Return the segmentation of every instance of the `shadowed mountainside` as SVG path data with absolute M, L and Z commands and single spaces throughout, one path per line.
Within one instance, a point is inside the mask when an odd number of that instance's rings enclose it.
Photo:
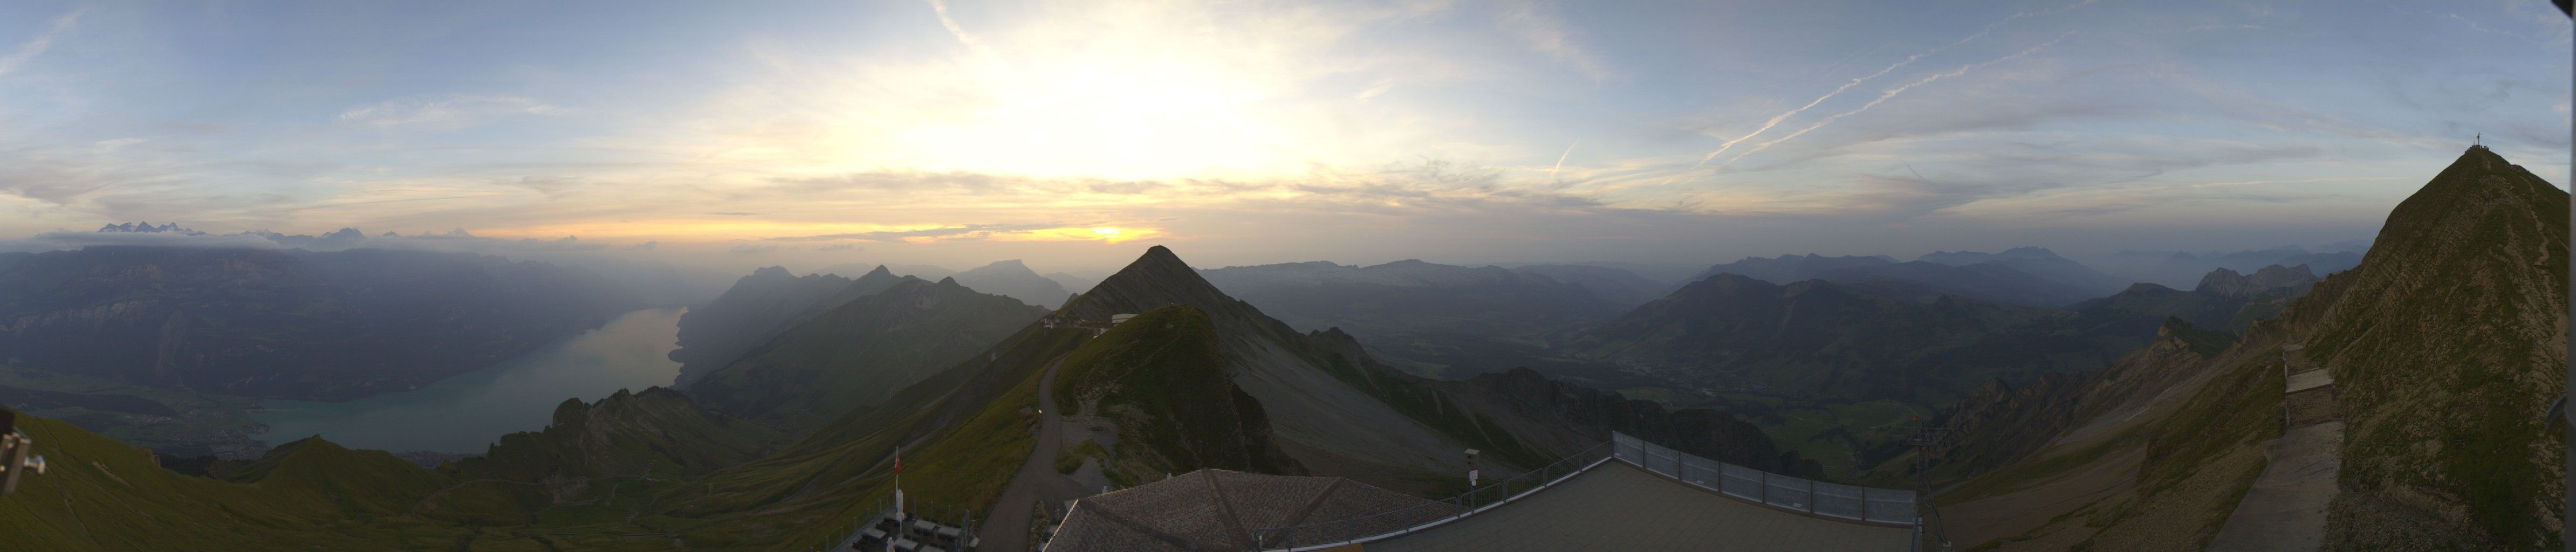
M 1710 267 L 1688 281 L 1697 282 L 1719 274 L 1735 274 L 1782 285 L 1815 279 L 1842 284 L 1863 284 L 1892 281 L 1913 284 L 1937 293 L 2014 306 L 2055 308 L 2117 292 L 2125 282 L 2110 282 L 2106 276 L 2041 249 L 2027 248 L 2038 253 L 1997 258 L 1986 258 L 2000 254 L 1968 253 L 1937 253 L 1926 257 L 1950 260 L 1984 259 L 1974 263 L 1957 265 L 1925 261 L 1901 262 L 1882 256 L 1852 256 L 1838 257 L 1782 255 L 1776 258 L 1751 257 Z
M 952 277 L 959 283 L 984 293 L 1011 297 L 1025 303 L 1042 307 L 1056 306 L 1073 294 L 1060 282 L 1037 274 L 1018 260 L 1005 260 L 957 273 Z
M 1967 481 L 1939 498 L 1963 542 L 2004 550 L 2058 550 L 2112 543 L 2139 550 L 2196 550 L 2208 543 L 2265 466 L 2265 442 L 2283 436 L 2284 363 L 2296 359 L 2327 369 L 2343 427 L 2337 488 L 2322 522 L 2327 550 L 2554 550 L 2562 547 L 2563 450 L 2555 432 L 2543 431 L 2541 413 L 2565 387 L 2567 194 L 2485 149 L 2474 147 L 2393 210 L 2360 266 L 2330 275 L 2273 319 L 2252 324 L 2243 339 L 2214 352 L 2207 338 L 2162 340 L 2086 384 L 2032 389 L 1955 410 L 1952 423 L 1972 439 L 2036 432 L 2020 442 L 2044 442 L 2037 453 Z M 1956 460 L 1967 464 L 2010 457 L 1971 453 Z
M 599 325 L 616 314 L 647 307 L 644 300 L 584 269 L 470 254 L 364 249 L 324 252 L 164 247 L 94 247 L 22 256 L 0 275 L 0 363 L 171 388 L 275 398 L 344 399 L 413 387 L 491 365 Z
M 672 360 L 683 364 L 673 386 L 686 389 L 710 372 L 732 362 L 805 320 L 857 297 L 874 294 L 903 280 L 881 265 L 854 280 L 831 274 L 811 274 L 798 278 L 782 267 L 761 268 L 737 280 L 732 287 L 706 305 L 691 308 L 678 320 L 678 348 L 667 354 Z
M 854 407 L 878 404 L 895 390 L 969 358 L 1048 312 L 1004 296 L 982 294 L 947 278 L 935 283 L 903 276 L 882 291 L 848 300 L 811 317 L 700 379 L 687 390 L 709 408 L 799 434 Z
M 1597 296 L 1583 286 L 1560 282 L 1542 275 L 1491 267 L 1466 267 L 1407 260 L 1363 267 L 1322 261 L 1219 268 L 1203 271 L 1199 274 L 1226 294 L 1258 306 L 1290 326 L 1310 330 L 1336 328 L 1370 340 L 1371 336 L 1418 333 L 1482 336 L 1518 336 L 1596 320 L 1615 314 L 1620 307 Z

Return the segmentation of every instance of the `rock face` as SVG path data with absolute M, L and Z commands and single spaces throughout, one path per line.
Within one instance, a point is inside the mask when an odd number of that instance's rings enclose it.
M 798 278 L 782 267 L 761 268 L 738 280 L 732 287 L 707 305 L 692 308 L 678 321 L 678 347 L 667 356 L 683 364 L 674 386 L 685 389 L 710 372 L 737 359 L 805 320 L 857 297 L 877 293 L 903 280 L 881 265 L 854 280 L 830 274 L 811 274 Z
M 1045 309 L 1026 305 L 1012 298 L 979 293 L 947 278 L 935 283 L 912 278 L 886 276 L 898 282 L 877 293 L 857 297 L 813 315 L 697 381 L 688 391 L 709 408 L 799 434 L 854 407 L 876 405 L 896 390 L 976 355 L 1047 313 Z
M 467 254 L 361 249 L 327 252 L 161 247 L 94 247 L 24 256 L 0 272 L 0 363 L 160 386 L 263 397 L 343 399 L 408 388 L 512 358 L 645 305 L 642 299 L 586 270 Z
M 1031 305 L 1052 306 L 1070 294 L 1064 286 L 1056 281 L 1039 275 L 1027 267 L 1020 260 L 1005 260 L 955 274 L 954 278 L 960 283 L 981 292 L 1011 297 Z

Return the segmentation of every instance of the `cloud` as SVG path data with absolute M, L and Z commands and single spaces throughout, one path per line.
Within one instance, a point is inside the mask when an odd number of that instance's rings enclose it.
M 1499 20 L 1500 27 L 1517 38 L 1528 48 L 1545 54 L 1558 63 L 1593 81 L 1603 81 L 1609 74 L 1605 64 L 1576 43 L 1566 25 L 1552 15 L 1540 13 L 1535 3 L 1523 2 L 1505 9 Z
M 2027 56 L 2056 44 L 2075 33 L 2071 31 L 2045 43 L 1989 61 L 1965 64 L 1953 71 L 1931 75 L 1883 91 L 1881 95 L 1869 102 L 1852 110 L 1834 114 L 1788 135 L 1758 144 L 1753 148 L 1730 159 L 1729 164 L 1780 143 L 1793 139 L 1830 124 L 1845 117 L 1865 112 L 1910 89 L 1941 80 L 1964 75 L 1974 69 Z
M 1952 47 L 1963 45 L 1985 37 L 2004 24 L 2021 19 L 2074 9 L 2093 3 L 2097 0 L 2081 0 L 2075 3 L 2052 9 L 2019 12 L 1988 24 L 1979 30 L 1956 41 L 1919 52 L 1870 74 L 1853 79 L 1799 107 L 1774 116 L 1752 131 L 1721 143 L 1719 148 L 1704 156 L 1700 161 L 1701 166 L 1727 151 L 1737 144 L 1766 132 L 1787 119 L 1816 106 L 1858 85 L 1889 73 Z
M 39 35 L 23 43 L 13 52 L 5 56 L 0 56 L 0 76 L 4 76 L 15 71 L 34 58 L 48 50 L 54 41 L 74 27 L 82 13 L 82 9 L 76 9 L 57 18 Z
M 782 247 L 774 245 L 754 244 L 745 243 L 733 246 L 728 251 L 735 254 L 756 254 L 769 253 L 779 251 Z
M 393 99 L 346 109 L 335 118 L 342 123 L 381 128 L 404 127 L 453 128 L 468 126 L 499 116 L 527 114 L 534 115 L 551 115 L 561 113 L 562 109 L 530 98 L 511 96 L 487 96 L 452 94 L 444 96 L 419 96 Z
M 958 226 L 929 228 L 913 230 L 887 231 L 767 238 L 772 241 L 835 241 L 848 240 L 882 242 L 892 242 L 913 239 L 951 239 L 984 237 L 995 233 L 1022 232 L 1062 227 L 1067 226 L 1062 224 L 977 224 Z

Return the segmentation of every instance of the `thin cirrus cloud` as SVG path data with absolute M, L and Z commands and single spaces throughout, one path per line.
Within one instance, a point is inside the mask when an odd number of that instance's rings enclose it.
M 2257 11 L 2223 3 L 2038 0 L 1970 9 L 1769 2 L 1669 6 L 1650 12 L 1588 2 L 921 2 L 715 8 L 681 3 L 614 16 L 547 6 L 478 19 L 350 8 L 303 20 L 212 21 L 181 27 L 161 7 L 0 6 L 0 57 L 0 187 L 0 236 L 122 220 L 180 220 L 202 228 L 464 227 L 511 240 L 578 236 L 666 253 L 744 249 L 742 257 L 827 253 L 825 249 L 934 257 L 953 246 L 1000 257 L 1097 255 L 1096 246 L 1141 239 L 1186 243 L 1259 261 L 1259 253 L 1420 255 L 1420 251 L 1524 251 L 1526 256 L 1889 252 L 1887 227 L 1947 249 L 2025 245 L 2119 248 L 2138 244 L 1976 243 L 1987 229 L 2126 224 L 2277 226 L 2261 209 L 2307 209 L 2299 229 L 2364 233 L 2417 175 L 2429 175 L 2475 133 L 2546 179 L 2566 180 L 2566 58 L 2566 19 L 2516 7 L 2391 5 L 2389 10 L 2347 10 L 2332 2 L 2292 2 Z M 2151 245 L 2157 234 L 2142 230 L 2118 236 Z
M 447 95 L 434 97 L 414 97 L 394 99 L 348 108 L 337 115 L 336 120 L 343 123 L 373 127 L 461 127 L 499 116 L 516 115 L 549 115 L 561 113 L 564 109 L 529 98 L 508 96 Z

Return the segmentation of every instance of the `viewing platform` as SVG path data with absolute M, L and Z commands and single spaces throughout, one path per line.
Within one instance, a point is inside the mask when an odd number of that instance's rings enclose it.
M 1545 466 L 1439 501 L 1413 498 L 1339 478 L 1275 476 L 1209 469 L 1077 502 L 1045 550 L 1435 551 L 1686 550 L 1773 552 L 1914 550 L 1922 532 L 1913 490 L 1865 488 L 1806 480 L 1701 458 L 1615 433 L 1612 441 Z

